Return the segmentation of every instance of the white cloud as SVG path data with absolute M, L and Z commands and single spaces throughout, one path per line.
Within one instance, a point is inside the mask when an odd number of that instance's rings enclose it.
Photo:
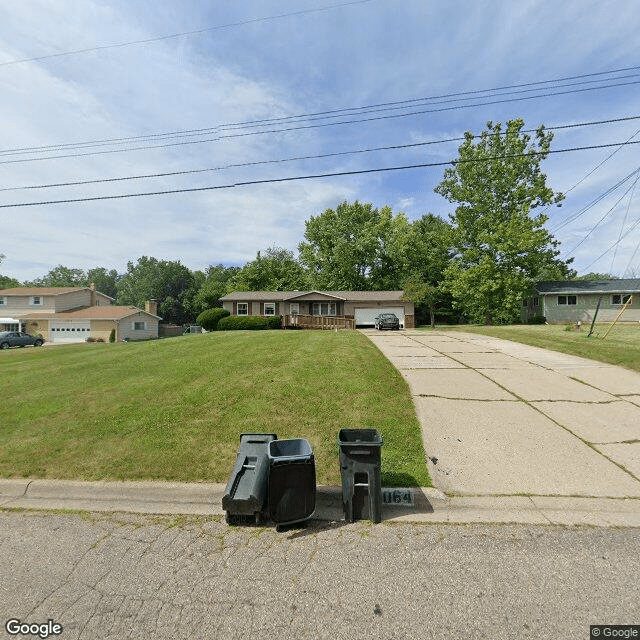
M 492 6 L 458 0 L 441 4 L 412 1 L 400 4 L 372 3 L 207 32 L 200 35 L 0 67 L 0 117 L 3 149 L 166 132 L 536 81 L 634 65 L 640 18 L 633 0 L 611 4 L 591 1 L 498 3 Z M 295 250 L 304 232 L 304 221 L 345 199 L 389 204 L 415 218 L 429 211 L 445 216 L 454 207 L 433 193 L 444 168 L 431 169 L 360 175 L 160 196 L 34 207 L 0 209 L 0 223 L 11 230 L 0 246 L 7 258 L 0 270 L 21 280 L 40 276 L 57 264 L 86 268 L 101 265 L 124 270 L 127 261 L 146 255 L 179 260 L 195 269 L 215 262 L 242 263 L 272 244 Z M 466 130 L 481 131 L 487 120 L 501 121 L 522 115 L 528 126 L 558 124 L 632 114 L 639 88 L 633 86 L 330 127 L 233 138 L 200 144 L 36 162 L 0 164 L 0 187 L 135 175 L 320 154 L 460 136 Z M 184 7 L 160 0 L 151 7 L 117 0 L 80 2 L 36 0 L 1 8 L 0 62 L 157 36 L 298 10 L 300 3 L 266 1 Z M 458 142 L 410 149 L 240 168 L 182 176 L 31 191 L 0 191 L 0 203 L 209 186 L 248 180 L 449 160 L 457 154 Z M 558 223 L 634 168 L 637 147 L 623 150 L 569 194 L 563 208 L 551 211 L 551 225 Z M 552 155 L 544 164 L 552 188 L 566 191 L 608 154 L 609 150 Z M 640 126 L 639 121 L 558 132 L 553 148 L 623 141 Z M 617 240 L 624 213 L 619 212 L 606 221 L 576 255 L 576 266 L 585 265 Z M 567 249 L 578 241 L 606 210 L 604 202 L 557 235 Z M 640 236 L 636 229 L 619 247 L 616 265 L 629 261 Z M 638 216 L 638 190 L 629 210 L 627 228 Z M 0 155 L 1 163 L 16 156 Z

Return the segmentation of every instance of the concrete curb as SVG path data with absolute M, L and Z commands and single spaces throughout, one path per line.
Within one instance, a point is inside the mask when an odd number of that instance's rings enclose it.
M 413 505 L 383 503 L 383 521 L 390 523 L 485 523 L 500 524 L 513 523 L 543 525 L 585 525 L 603 527 L 640 527 L 640 498 L 606 498 L 551 496 L 448 496 L 434 488 L 412 488 Z M 0 479 L 0 508 L 10 509 L 111 511 L 150 514 L 224 516 L 221 503 L 226 485 L 213 483 L 139 482 L 91 482 L 58 480 Z M 318 486 L 315 521 L 343 521 L 341 487 Z

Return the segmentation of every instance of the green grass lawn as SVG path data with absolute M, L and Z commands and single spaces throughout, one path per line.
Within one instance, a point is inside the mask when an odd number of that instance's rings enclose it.
M 566 331 L 564 325 L 527 325 L 493 326 L 462 325 L 454 327 L 437 326 L 437 330 L 450 329 L 482 334 L 510 340 L 622 366 L 640 372 L 640 324 L 616 324 L 606 338 L 602 339 L 610 324 L 597 324 L 592 336 L 588 339 L 589 327 L 584 325 L 580 331 Z
M 382 460 L 383 483 L 389 486 L 430 485 L 420 430 L 406 382 L 368 339 L 356 331 L 262 331 L 258 332 L 220 332 L 139 343 L 74 345 L 10 350 L 0 352 L 0 366 L 2 370 L 0 416 L 0 476 L 81 479 L 149 479 L 226 482 L 234 463 L 241 432 L 270 432 L 281 438 L 306 437 L 315 449 L 318 484 L 340 484 L 337 436 L 340 428 L 376 428 L 383 435 Z

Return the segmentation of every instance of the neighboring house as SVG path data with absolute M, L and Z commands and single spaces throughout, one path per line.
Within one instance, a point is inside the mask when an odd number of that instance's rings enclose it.
M 355 326 L 372 327 L 376 316 L 382 313 L 391 312 L 397 315 L 403 328 L 414 328 L 414 304 L 403 300 L 404 291 L 286 291 L 275 292 L 253 291 L 251 292 L 234 292 L 221 298 L 223 305 L 232 315 L 243 316 L 282 316 L 284 327 L 292 325 L 325 328 L 343 327 L 348 328 Z
M 23 287 L 0 290 L 0 330 L 20 330 L 41 336 L 51 342 L 81 342 L 88 338 L 108 340 L 113 329 L 117 342 L 126 339 L 135 340 L 158 337 L 158 324 L 161 318 L 157 314 L 157 305 L 154 300 L 146 303 L 144 311 L 134 306 L 116 306 L 111 304 L 113 299 L 90 286 L 57 288 L 35 287 Z
M 581 321 L 585 323 L 593 320 L 599 299 L 600 305 L 596 322 L 612 322 L 620 312 L 628 299 L 633 298 L 620 318 L 620 322 L 640 322 L 640 279 L 618 279 L 620 280 L 578 281 L 549 281 L 537 283 L 535 287 L 536 295 L 523 301 L 522 318 L 523 323 L 535 316 L 543 316 L 551 324 Z

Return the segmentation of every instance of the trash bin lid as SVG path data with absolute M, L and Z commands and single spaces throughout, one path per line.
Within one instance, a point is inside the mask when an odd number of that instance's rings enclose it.
M 338 440 L 341 447 L 352 445 L 356 446 L 360 446 L 364 444 L 377 446 L 381 446 L 383 443 L 382 435 L 375 429 L 347 429 L 349 428 L 339 430 Z
M 273 440 L 269 442 L 268 451 L 268 456 L 271 461 L 278 461 L 302 459 L 307 459 L 313 456 L 312 448 L 309 442 L 305 439 L 285 439 L 283 440 Z

